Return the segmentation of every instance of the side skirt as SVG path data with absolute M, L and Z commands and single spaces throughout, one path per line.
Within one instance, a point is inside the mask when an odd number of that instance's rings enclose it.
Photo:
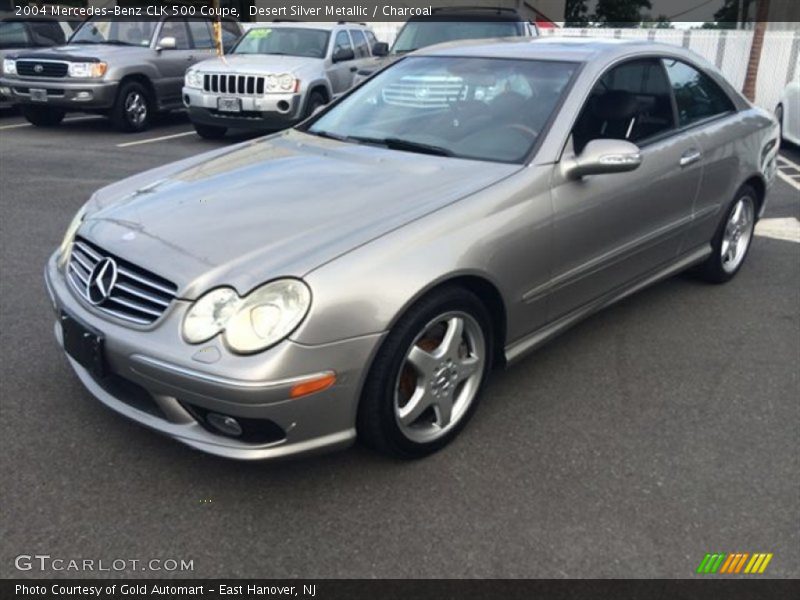
M 613 291 L 596 299 L 553 322 L 509 345 L 505 349 L 506 365 L 510 365 L 573 325 L 587 317 L 650 285 L 667 278 L 701 262 L 711 254 L 712 250 L 710 244 L 706 244 L 682 256 L 676 260 L 636 281 L 631 285 Z

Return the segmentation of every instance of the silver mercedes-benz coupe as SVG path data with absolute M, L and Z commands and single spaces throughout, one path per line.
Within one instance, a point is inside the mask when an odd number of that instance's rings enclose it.
M 519 42 L 495 41 L 435 47 L 407 56 L 291 130 L 214 151 L 148 171 L 97 191 L 78 213 L 46 267 L 46 282 L 56 314 L 56 335 L 79 379 L 101 402 L 124 415 L 200 450 L 235 459 L 266 459 L 345 446 L 358 438 L 373 448 L 401 457 L 424 457 L 451 441 L 471 417 L 492 368 L 509 364 L 584 317 L 653 282 L 689 268 L 710 282 L 726 282 L 742 267 L 776 167 L 779 128 L 773 116 L 749 103 L 703 60 L 681 48 L 644 42 L 539 39 Z

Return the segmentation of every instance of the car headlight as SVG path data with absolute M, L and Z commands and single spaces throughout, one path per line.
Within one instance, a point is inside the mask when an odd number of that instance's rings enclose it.
M 193 69 L 189 69 L 185 75 L 185 87 L 196 88 L 201 89 L 203 86 L 203 75 L 198 71 Z
M 4 74 L 11 75 L 17 75 L 16 65 L 16 61 L 12 59 L 4 59 L 2 65 L 2 69 Z
M 228 347 L 236 353 L 249 354 L 263 350 L 287 337 L 304 319 L 310 306 L 311 293 L 306 284 L 296 279 L 281 279 L 263 285 L 241 299 L 232 288 L 218 288 L 209 292 L 196 301 L 187 313 L 183 323 L 183 336 L 186 341 L 193 344 L 207 341 L 221 332 Z
M 103 62 L 73 62 L 69 64 L 68 73 L 69 77 L 82 78 L 100 78 L 107 72 L 107 63 Z
M 278 75 L 272 74 L 265 77 L 265 88 L 267 92 L 295 92 L 299 87 L 299 81 L 294 78 L 291 74 L 282 74 Z
M 72 245 L 76 236 L 77 232 L 81 225 L 86 215 L 86 210 L 84 206 L 76 214 L 73 218 L 68 227 L 61 243 L 59 247 L 58 266 L 61 267 L 65 266 L 69 257 Z

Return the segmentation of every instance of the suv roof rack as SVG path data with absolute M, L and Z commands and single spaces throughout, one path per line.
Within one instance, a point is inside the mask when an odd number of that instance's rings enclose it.
M 349 21 L 341 20 L 336 23 L 341 25 L 344 24 L 354 24 L 363 26 L 367 26 L 367 22 L 363 22 Z
M 436 7 L 432 9 L 432 13 L 443 12 L 465 12 L 469 13 L 474 12 L 493 12 L 498 14 L 505 13 L 517 15 L 519 14 L 516 8 L 481 6 L 448 6 L 446 7 Z

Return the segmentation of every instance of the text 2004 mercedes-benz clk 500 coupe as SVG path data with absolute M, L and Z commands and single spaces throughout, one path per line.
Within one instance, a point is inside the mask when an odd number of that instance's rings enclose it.
M 508 364 L 583 317 L 652 282 L 691 267 L 710 282 L 731 280 L 743 263 L 775 169 L 778 127 L 772 116 L 747 102 L 711 67 L 686 50 L 647 42 L 537 40 L 434 47 L 404 58 L 294 129 L 157 168 L 101 189 L 80 210 L 46 268 L 46 280 L 57 315 L 56 334 L 81 382 L 103 403 L 126 416 L 198 449 L 236 459 L 272 458 L 347 445 L 356 439 L 389 454 L 417 458 L 439 449 L 455 437 L 471 416 L 492 366 Z

